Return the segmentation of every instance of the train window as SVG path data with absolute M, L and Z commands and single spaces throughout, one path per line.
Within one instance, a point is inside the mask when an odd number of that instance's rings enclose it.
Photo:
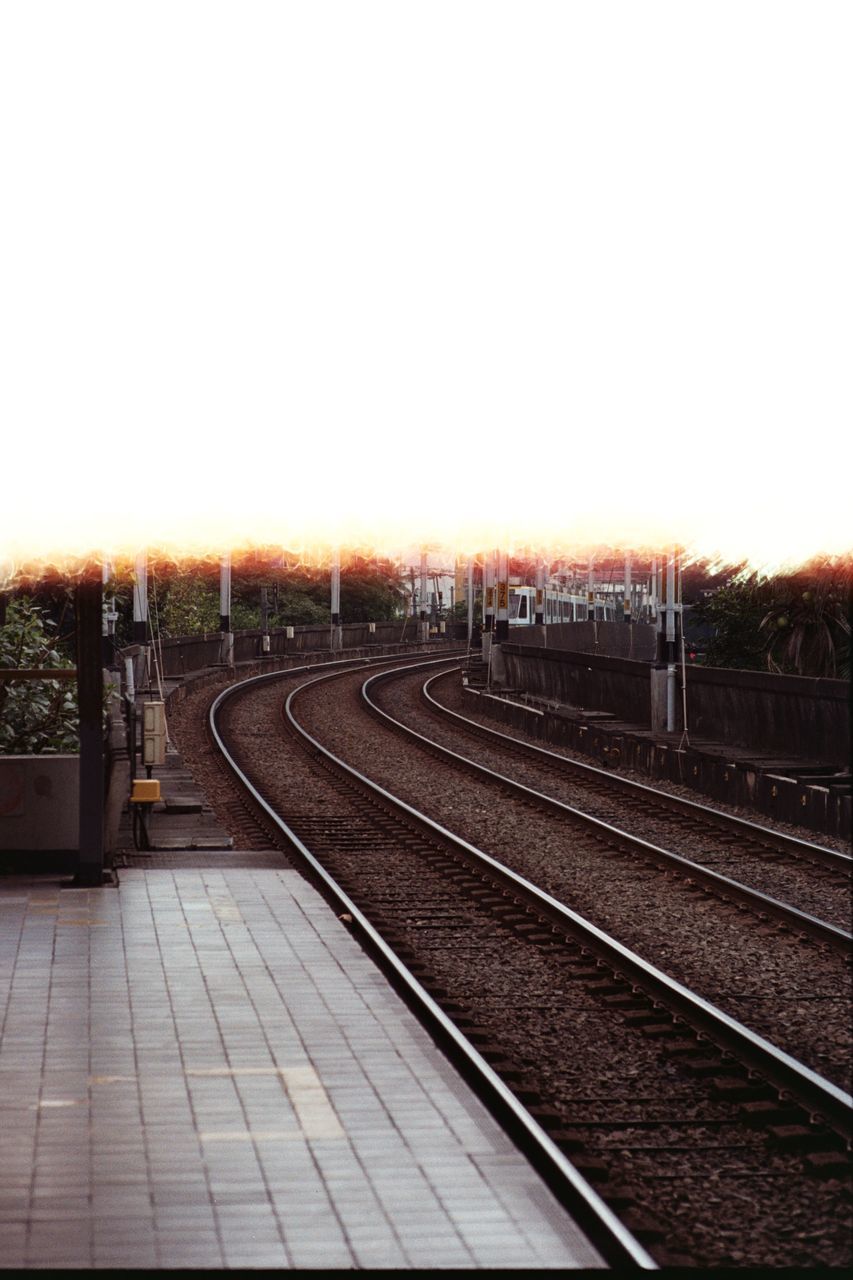
M 527 595 L 522 595 L 519 597 L 518 614 L 519 619 L 527 619 L 528 615 L 528 599 Z

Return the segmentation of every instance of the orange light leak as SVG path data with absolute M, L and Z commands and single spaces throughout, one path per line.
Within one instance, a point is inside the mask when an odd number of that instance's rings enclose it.
M 259 0 L 239 16 L 215 0 L 148 6 L 144 24 L 130 5 L 51 5 L 49 36 L 40 5 L 5 6 L 0 44 L 0 113 L 15 124 L 4 134 L 0 316 L 0 582 L 21 581 L 30 571 L 75 574 L 87 557 L 129 558 L 146 546 L 182 561 L 275 546 L 314 564 L 340 546 L 415 563 L 426 543 L 433 563 L 487 548 L 535 548 L 551 561 L 597 548 L 687 547 L 689 554 L 774 569 L 852 550 L 849 355 L 853 166 L 847 164 L 853 6 L 828 1 L 808 12 L 770 0 L 734 6 L 539 3 L 524 13 L 504 0 L 414 6 L 388 2 L 288 5 Z

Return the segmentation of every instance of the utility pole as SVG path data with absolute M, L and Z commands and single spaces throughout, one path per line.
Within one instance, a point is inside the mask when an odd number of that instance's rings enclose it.
M 631 597 L 632 581 L 632 562 L 630 553 L 626 553 L 624 565 L 623 600 L 624 621 L 630 623 L 632 619 L 632 601 Z
M 147 575 L 147 552 L 143 549 L 135 556 L 135 564 L 133 594 L 133 639 L 135 644 L 147 646 L 149 639 Z
M 544 604 L 545 594 L 544 590 L 545 576 L 545 563 L 543 558 L 539 557 L 536 564 L 535 601 L 535 621 L 536 625 L 540 626 L 544 625 Z
M 588 558 L 587 591 L 587 621 L 595 621 L 595 602 L 594 579 L 594 558 L 591 553 Z
M 422 549 L 420 560 L 420 590 L 419 639 L 423 644 L 429 641 L 429 623 L 427 609 L 427 556 L 426 551 Z
M 494 601 L 495 593 L 494 585 L 495 577 L 494 552 L 487 552 L 484 558 L 484 630 L 490 636 L 494 628 L 494 611 L 495 605 Z
M 473 584 L 473 556 L 469 554 L 467 565 L 467 635 L 468 647 L 470 648 L 472 642 L 473 630 L 474 593 Z
M 666 665 L 666 732 L 673 732 L 675 728 L 676 680 L 676 658 L 677 654 L 676 639 L 676 551 L 673 546 L 667 553 L 665 577 L 663 579 L 663 607 L 659 610 L 657 624 L 658 652 L 658 663 Z
M 334 550 L 331 575 L 331 649 L 336 652 L 342 648 L 342 639 L 340 605 L 340 549 L 337 545 Z
M 221 661 L 230 666 L 233 662 L 233 634 L 231 628 L 231 551 L 227 551 L 222 554 L 220 561 L 220 632 L 222 636 L 222 644 Z
M 508 579 L 508 556 L 506 550 L 501 549 L 498 554 L 497 610 L 496 615 L 496 628 L 495 637 L 496 643 L 500 644 L 508 640 L 509 628 Z
M 111 669 L 115 662 L 115 624 L 118 616 L 115 607 L 115 596 L 111 594 L 103 598 L 102 623 L 102 660 L 104 668 Z M 102 582 L 104 589 L 112 579 L 114 570 L 110 560 L 105 558 L 102 565 Z

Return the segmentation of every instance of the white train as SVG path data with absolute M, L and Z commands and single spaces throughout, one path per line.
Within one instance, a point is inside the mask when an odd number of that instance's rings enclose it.
M 583 593 L 548 587 L 545 590 L 544 613 L 544 623 L 587 621 L 587 595 Z M 535 623 L 536 605 L 536 592 L 533 586 L 509 586 L 509 626 L 525 626 Z M 597 620 L 615 620 L 617 611 L 614 600 L 603 601 L 596 592 L 595 615 Z

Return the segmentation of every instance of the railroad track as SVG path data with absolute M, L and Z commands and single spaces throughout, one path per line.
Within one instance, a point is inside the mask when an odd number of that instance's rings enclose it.
M 518 735 L 509 734 L 453 709 L 439 698 L 439 682 L 446 686 L 456 675 L 452 671 L 427 680 L 421 690 L 422 704 L 439 718 L 460 725 L 469 734 L 519 760 L 535 761 L 543 773 L 559 779 L 569 779 L 583 786 L 586 795 L 597 801 L 604 799 L 619 806 L 620 812 L 630 814 L 631 822 L 667 821 L 675 829 L 683 830 L 697 821 L 719 833 L 738 848 L 737 860 L 743 862 L 754 855 L 773 863 L 779 860 L 794 861 L 808 865 L 830 884 L 850 888 L 853 856 L 812 841 L 792 836 L 758 823 L 667 792 L 570 756 L 558 750 L 545 748 Z M 482 696 L 478 690 L 466 689 L 470 701 Z M 463 690 L 460 685 L 455 692 L 461 696 Z
M 754 824 L 607 773 L 484 727 L 439 704 L 429 689 L 447 673 L 427 679 L 420 688 L 422 702 L 431 717 L 451 722 L 453 746 L 424 734 L 382 706 L 382 683 L 401 679 L 399 671 L 390 670 L 366 681 L 361 695 L 368 710 L 398 732 L 405 733 L 426 750 L 526 803 L 585 829 L 585 833 L 611 846 L 614 840 L 625 853 L 675 873 L 725 899 L 751 910 L 762 922 L 774 918 L 791 931 L 822 943 L 849 959 L 853 940 L 849 930 L 714 868 L 722 863 L 739 873 L 759 859 L 759 877 L 769 878 L 765 859 L 772 859 L 770 878 L 780 879 L 777 858 L 794 858 L 799 882 L 794 888 L 804 893 L 806 876 L 823 875 L 823 898 L 838 919 L 850 921 L 851 859 L 846 855 L 782 835 Z M 481 750 L 476 760 L 457 751 L 460 737 L 488 742 L 487 763 Z M 702 862 L 678 852 L 688 827 L 691 845 L 702 847 Z M 636 834 L 637 825 L 657 838 L 653 841 Z M 524 763 L 511 774 L 506 773 L 508 761 Z M 783 890 L 791 887 L 791 876 L 782 876 Z M 732 855 L 731 842 L 738 841 L 737 855 Z M 590 812 L 590 804 L 608 819 Z M 666 848 L 659 841 L 672 842 Z
M 727 1261 L 840 1263 L 847 1255 L 837 1179 L 847 1168 L 843 1148 L 849 1137 L 850 1101 L 843 1091 L 696 996 L 519 874 L 393 796 L 333 755 L 298 722 L 321 682 L 310 680 L 287 697 L 287 730 L 302 743 L 301 755 L 270 752 L 268 734 L 279 732 L 280 693 L 266 680 L 220 696 L 213 712 L 217 742 L 239 742 L 240 768 L 256 804 L 304 859 L 314 878 L 384 964 L 469 1075 L 475 1071 L 488 1098 L 610 1260 L 651 1266 L 634 1230 L 659 1261 L 713 1265 Z M 803 1243 L 790 1248 L 786 1233 L 807 1222 Z M 342 723 L 345 699 L 337 694 L 335 717 Z M 719 1229 L 723 1214 L 729 1215 L 731 1238 Z
M 287 850 L 287 843 L 276 826 L 254 803 L 243 787 L 236 784 L 208 730 L 209 707 L 223 687 L 229 688 L 235 683 L 232 675 L 224 674 L 212 692 L 209 687 L 189 693 L 185 700 L 170 709 L 170 725 L 192 770 L 194 778 L 204 791 L 212 808 L 233 839 L 235 849 L 251 851 Z M 268 673 L 270 679 L 298 682 L 308 678 L 318 670 L 372 669 L 383 664 L 404 665 L 408 662 L 423 662 L 423 655 L 418 653 L 409 658 L 400 653 L 390 655 L 350 658 L 301 664 Z

